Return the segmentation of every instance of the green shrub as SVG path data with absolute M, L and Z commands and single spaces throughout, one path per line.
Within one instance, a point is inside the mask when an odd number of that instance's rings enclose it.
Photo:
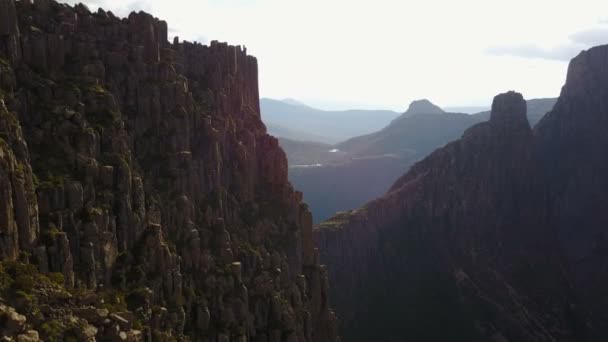
M 109 310 L 111 312 L 118 312 L 127 311 L 127 308 L 125 299 L 125 295 L 123 292 L 115 290 L 108 290 L 101 293 L 101 297 L 103 301 L 102 308 Z
M 44 323 L 40 326 L 39 330 L 40 334 L 46 341 L 53 342 L 61 342 L 63 334 L 64 328 L 61 323 L 55 320 L 51 320 Z
M 33 276 L 29 274 L 18 274 L 15 279 L 14 283 L 13 284 L 13 288 L 17 291 L 21 291 L 25 293 L 31 293 L 33 289 L 35 284 L 35 280 Z
M 11 288 L 13 283 L 13 279 L 4 266 L 3 263 L 0 263 L 0 293 L 4 293 L 10 288 Z
M 56 284 L 61 286 L 63 285 L 65 281 L 64 277 L 62 273 L 50 273 L 49 272 L 48 277 L 50 280 L 52 282 Z
M 41 235 L 41 239 L 46 245 L 50 245 L 54 243 L 56 237 L 60 232 L 57 227 L 53 224 L 50 224 L 49 228 L 47 230 L 43 231 Z

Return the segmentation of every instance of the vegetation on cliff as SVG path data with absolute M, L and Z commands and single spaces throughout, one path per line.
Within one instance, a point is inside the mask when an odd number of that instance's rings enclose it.
M 326 272 L 318 263 L 312 243 L 312 221 L 300 193 L 295 192 L 287 180 L 287 161 L 276 139 L 268 135 L 260 118 L 256 61 L 243 48 L 213 41 L 209 46 L 188 42 L 168 41 L 167 23 L 140 11 L 122 19 L 100 9 L 95 14 L 82 4 L 73 7 L 48 0 L 22 1 L 0 0 L 0 259 L 0 296 L 1 334 L 21 340 L 63 340 L 322 341 L 336 341 L 335 317 L 328 305 Z

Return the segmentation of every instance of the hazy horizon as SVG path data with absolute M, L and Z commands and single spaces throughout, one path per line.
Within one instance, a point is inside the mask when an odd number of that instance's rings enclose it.
M 404 110 L 412 100 L 426 98 L 443 107 L 488 106 L 495 94 L 510 90 L 520 91 L 527 99 L 557 97 L 564 82 L 568 60 L 587 47 L 608 43 L 608 3 L 592 0 L 582 1 L 575 5 L 544 0 L 531 3 L 522 0 L 503 2 L 467 0 L 456 3 L 436 1 L 413 1 L 406 4 L 392 0 L 355 2 L 339 0 L 330 2 L 314 0 L 305 3 L 273 0 L 206 1 L 176 0 L 170 2 L 158 0 L 93 0 L 85 2 L 94 12 L 99 6 L 125 17 L 133 10 L 143 10 L 168 21 L 171 39 L 175 34 L 184 39 L 205 42 L 216 40 L 247 46 L 249 53 L 258 58 L 261 96 L 276 99 L 293 98 L 321 109 L 334 110 L 354 108 Z M 69 0 L 70 4 L 81 2 Z

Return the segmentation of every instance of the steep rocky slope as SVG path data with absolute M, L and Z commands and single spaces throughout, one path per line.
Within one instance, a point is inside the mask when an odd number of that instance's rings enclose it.
M 322 252 L 321 260 L 328 264 L 333 291 L 331 299 L 341 319 L 345 341 L 387 340 L 444 341 L 600 341 L 608 339 L 607 280 L 606 212 L 608 180 L 606 151 L 608 147 L 608 108 L 605 103 L 608 92 L 608 46 L 601 46 L 582 53 L 571 62 L 566 84 L 553 110 L 532 130 L 526 118 L 526 104 L 520 94 L 510 92 L 494 98 L 490 120 L 469 128 L 460 139 L 436 151 L 415 166 L 395 183 L 387 195 L 357 210 L 339 215 L 320 225 L 314 234 Z
M 276 139 L 268 135 L 260 117 L 256 60 L 240 47 L 214 42 L 209 46 L 175 40 L 167 42 L 167 23 L 140 11 L 122 19 L 102 10 L 92 14 L 84 5 L 72 7 L 47 0 L 24 1 L 0 0 L 0 269 L 0 332 L 3 336 L 45 341 L 80 340 L 307 341 L 337 341 L 334 316 L 328 305 L 326 271 L 319 264 L 312 243 L 312 220 L 300 193 L 294 191 L 287 180 L 287 160 Z

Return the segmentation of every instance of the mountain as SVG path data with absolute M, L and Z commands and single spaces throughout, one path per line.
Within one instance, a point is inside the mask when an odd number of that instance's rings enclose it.
M 289 178 L 296 188 L 303 191 L 305 199 L 312 211 L 316 224 L 338 212 L 359 207 L 371 200 L 384 195 L 397 178 L 416 162 L 425 157 L 434 150 L 458 138 L 470 126 L 488 120 L 490 116 L 489 111 L 473 115 L 445 112 L 440 108 L 427 100 L 420 100 L 412 103 L 407 111 L 380 131 L 351 139 L 333 146 L 325 146 L 321 149 L 312 148 L 308 145 L 292 142 L 286 150 L 291 166 L 294 159 L 300 164 L 316 165 L 312 168 L 291 167 L 289 171 Z M 554 106 L 556 99 L 533 99 L 526 102 L 529 108 L 528 117 L 531 122 L 536 122 Z M 331 149 L 339 150 L 339 154 L 326 153 Z
M 0 336 L 11 341 L 337 341 L 335 316 L 328 306 L 328 278 L 313 249 L 311 213 L 287 180 L 287 160 L 276 139 L 267 133 L 259 112 L 257 60 L 240 47 L 214 41 L 209 45 L 167 40 L 168 24 L 141 11 L 122 19 L 100 9 L 93 13 L 81 4 L 74 7 L 47 0 L 24 1 L 0 0 Z
M 296 100 L 292 98 L 285 98 L 280 101 L 288 104 L 297 106 L 310 107 L 308 106 L 304 103 L 300 101 Z
M 466 114 L 446 113 L 437 106 L 426 100 L 412 102 L 408 110 L 380 131 L 348 140 L 332 147 L 341 152 L 334 159 L 322 160 L 321 153 L 303 153 L 304 146 L 300 146 L 299 157 L 307 155 L 306 164 L 318 165 L 310 168 L 289 168 L 289 178 L 296 188 L 303 191 L 305 199 L 312 211 L 315 222 L 317 223 L 330 217 L 337 212 L 358 207 L 375 198 L 383 195 L 394 181 L 416 161 L 422 158 L 431 151 L 455 139 L 467 128 L 483 118 Z M 295 148 L 285 149 L 290 160 Z
M 330 138 L 302 131 L 297 130 L 274 124 L 266 123 L 268 133 L 274 136 L 279 137 L 296 142 L 296 141 L 303 142 L 318 142 L 324 144 L 330 144 L 333 140 Z
M 331 299 L 341 320 L 344 339 L 350 341 L 381 340 L 450 341 L 602 341 L 608 339 L 608 278 L 605 271 L 608 266 L 607 242 L 608 166 L 608 110 L 605 99 L 608 94 L 608 46 L 599 46 L 583 52 L 570 62 L 566 83 L 554 107 L 532 130 L 526 117 L 526 104 L 521 94 L 510 92 L 494 97 L 490 119 L 466 130 L 460 139 L 437 150 L 414 166 L 394 184 L 386 195 L 356 210 L 338 215 L 320 225 L 314 232 L 323 261 L 327 263 L 332 284 Z
M 263 98 L 260 103 L 263 121 L 269 126 L 281 126 L 293 131 L 306 132 L 323 138 L 322 142 L 335 143 L 356 136 L 373 132 L 382 128 L 400 114 L 386 110 L 362 110 L 328 111 L 319 110 L 299 103 L 295 104 L 292 100 L 287 102 Z M 302 140 L 295 136 L 279 136 L 294 140 Z
M 339 149 L 356 156 L 363 156 L 392 154 L 401 155 L 414 153 L 422 157 L 444 144 L 457 138 L 467 128 L 484 119 L 478 116 L 458 113 L 446 113 L 442 109 L 426 100 L 413 102 L 405 113 L 393 120 L 390 124 L 379 131 L 371 134 L 350 139 L 335 146 Z
M 489 110 L 489 106 L 455 106 L 453 107 L 444 107 L 443 109 L 448 112 L 464 113 L 469 114 L 475 114 Z

